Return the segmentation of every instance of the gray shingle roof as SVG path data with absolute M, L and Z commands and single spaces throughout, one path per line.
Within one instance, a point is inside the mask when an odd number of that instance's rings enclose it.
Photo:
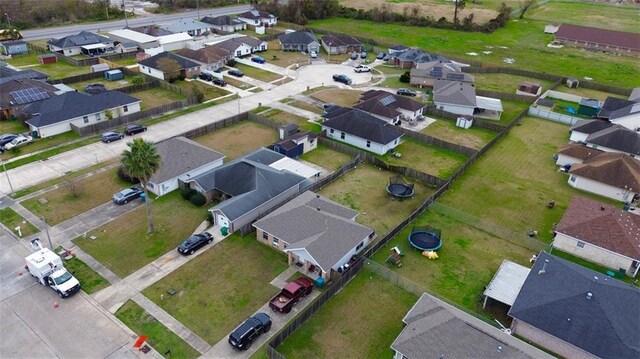
M 440 80 L 436 80 L 434 83 L 433 100 L 434 102 L 476 107 L 476 93 L 474 85 L 470 83 L 464 82 Z
M 570 129 L 570 131 L 574 131 L 582 133 L 591 134 L 610 127 L 614 125 L 609 122 L 601 120 L 578 120 Z
M 231 17 L 227 15 L 223 15 L 223 16 L 214 17 L 210 17 L 208 16 L 201 19 L 202 22 L 207 23 L 213 25 L 221 26 L 226 25 L 236 25 L 243 24 L 245 23 L 241 21 Z
M 528 358 L 551 358 L 553 357 L 495 328 L 468 314 L 425 293 L 419 299 L 402 320 L 406 325 L 390 347 L 410 359 L 439 358 L 469 359 L 474 358 L 507 358 L 511 359 Z
M 144 60 L 138 62 L 138 64 L 153 68 L 157 70 L 159 66 L 158 64 L 158 60 L 165 58 L 173 59 L 179 63 L 182 69 L 195 68 L 201 65 L 191 60 L 181 56 L 165 51 L 154 56 L 148 58 Z
M 393 125 L 383 120 L 377 118 L 363 111 L 356 109 L 344 108 L 335 105 L 325 116 L 327 118 L 321 125 L 348 133 L 355 136 L 381 144 L 387 144 L 401 137 L 402 133 Z
M 402 109 L 413 112 L 414 112 L 426 106 L 419 102 L 404 96 L 401 96 L 381 90 L 370 90 L 365 92 L 361 95 L 360 102 L 353 107 L 367 112 L 389 118 L 394 118 L 401 114 L 397 109 Z
M 50 39 L 47 43 L 60 48 L 67 48 L 83 46 L 92 44 L 107 43 L 113 42 L 108 38 L 91 32 L 86 31 L 82 31 L 78 34 L 72 35 L 57 39 Z
M 250 19 L 252 19 L 271 18 L 275 18 L 275 16 L 267 12 L 256 10 L 252 10 L 240 14 L 237 16 Z
M 350 251 L 375 231 L 352 220 L 358 213 L 350 209 L 312 192 L 307 191 L 290 201 L 255 223 L 254 226 L 288 243 L 288 250 L 304 248 L 325 272 L 329 272 L 332 267 Z
M 178 33 L 199 30 L 208 30 L 210 25 L 206 23 L 197 20 L 191 19 L 186 20 L 180 20 L 170 24 L 165 25 L 161 25 L 161 28 L 167 31 L 174 33 Z
M 636 103 L 637 102 L 624 99 L 608 96 L 605 100 L 598 114 L 598 117 L 607 119 L 610 118 L 612 112 L 625 108 Z
M 509 313 L 509 315 L 601 358 L 640 358 L 640 289 L 630 284 L 610 278 L 605 275 L 543 252 L 538 257 L 517 298 Z M 587 298 L 587 292 L 592 294 L 591 300 Z
M 627 153 L 636 155 L 640 155 L 640 135 L 638 132 L 630 130 L 625 127 L 617 125 L 614 125 L 609 127 L 588 135 L 585 141 L 587 143 L 605 147 Z
M 49 75 L 43 73 L 35 70 L 21 70 L 23 71 L 13 69 L 6 66 L 0 66 L 0 84 L 15 80 L 24 79 L 30 79 L 47 80 L 49 77 Z
M 9 93 L 13 91 L 24 90 L 32 88 L 37 88 L 48 93 L 50 97 L 54 96 L 59 90 L 55 87 L 43 81 L 31 79 L 20 79 L 18 80 L 11 80 L 0 84 L 0 108 L 12 107 L 18 105 L 15 98 Z
M 278 37 L 279 41 L 283 44 L 295 45 L 302 44 L 307 45 L 313 42 L 318 42 L 314 35 L 309 32 L 297 31 L 287 34 L 283 34 Z
M 434 54 L 425 52 L 417 48 L 413 48 L 406 51 L 399 53 L 394 54 L 394 57 L 401 61 L 411 61 L 415 63 L 425 63 L 437 61 L 440 62 L 451 62 L 448 59 L 438 54 Z
M 97 113 L 107 109 L 139 102 L 141 100 L 118 91 L 108 91 L 99 94 L 93 95 L 82 94 L 78 92 L 67 92 L 43 101 L 37 102 L 25 107 L 24 112 L 31 114 L 37 114 L 25 122 L 37 127 L 46 126 L 82 116 Z
M 225 155 L 184 137 L 175 137 L 160 142 L 156 144 L 156 149 L 162 160 L 161 165 L 150 179 L 151 182 L 158 184 L 177 177 L 225 157 Z
M 331 46 L 360 46 L 361 42 L 353 36 L 345 35 L 325 35 L 320 39 L 326 44 L 331 44 Z

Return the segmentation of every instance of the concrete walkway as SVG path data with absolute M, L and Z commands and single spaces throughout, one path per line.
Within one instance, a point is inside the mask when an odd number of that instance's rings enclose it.
M 284 287 L 288 282 L 287 281 L 290 277 L 296 273 L 297 271 L 294 267 L 290 266 L 287 269 L 271 281 L 270 284 L 280 289 Z
M 269 103 L 269 107 L 275 108 L 287 112 L 306 118 L 310 120 L 317 119 L 321 117 L 321 116 L 315 113 L 299 108 L 286 104 L 279 102 L 274 102 L 270 104 Z
M 34 214 L 28 210 L 19 203 L 15 202 L 9 207 L 21 216 L 35 227 L 40 231 L 44 230 L 46 225 L 43 221 Z

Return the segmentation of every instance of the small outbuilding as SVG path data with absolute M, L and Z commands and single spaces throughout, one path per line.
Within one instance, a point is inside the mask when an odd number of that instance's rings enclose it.
M 558 30 L 560 26 L 559 24 L 546 24 L 544 29 L 544 33 L 551 34 L 555 34 Z
M 535 107 L 540 109 L 549 111 L 553 111 L 555 106 L 555 101 L 548 99 L 544 98 L 540 98 L 535 102 Z
M 104 74 L 105 79 L 112 81 L 120 80 L 124 78 L 124 75 L 122 71 L 118 69 L 116 70 L 114 70 L 106 71 Z
M 461 116 L 457 118 L 456 122 L 456 126 L 462 128 L 467 129 L 471 127 L 473 123 L 473 117 L 471 116 Z
M 42 54 L 44 55 L 39 55 L 39 63 L 42 65 L 50 64 L 54 64 L 57 63 L 57 57 L 53 54 Z
M 578 114 L 589 117 L 595 117 L 600 110 L 601 106 L 601 102 L 595 99 L 591 99 L 583 98 L 580 102 L 577 112 Z
M 537 83 L 529 82 L 524 82 L 519 84 L 516 90 L 516 94 L 518 95 L 533 96 L 540 96 L 542 89 L 542 88 L 541 84 Z
M 105 63 L 101 63 L 99 64 L 91 65 L 91 72 L 93 73 L 97 72 L 108 71 L 109 69 L 109 65 Z
M 579 80 L 573 77 L 570 77 L 566 79 L 566 86 L 570 88 L 578 88 L 579 84 Z
M 14 55 L 27 54 L 28 50 L 26 42 L 21 40 L 14 40 L 10 41 L 6 41 L 0 42 L 0 53 L 4 55 Z

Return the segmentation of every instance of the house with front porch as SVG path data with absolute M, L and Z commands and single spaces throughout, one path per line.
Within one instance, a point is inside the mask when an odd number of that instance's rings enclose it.
M 298 267 L 303 273 L 313 277 L 321 277 L 327 281 L 333 273 L 340 273 L 353 256 L 361 252 L 369 243 L 375 234 L 374 230 L 356 222 L 357 212 L 310 191 L 306 191 L 264 217 L 253 224 L 256 229 L 256 239 L 261 242 L 287 254 L 289 264 Z
M 90 56 L 97 56 L 116 52 L 115 51 L 115 46 L 112 39 L 87 31 L 81 31 L 80 33 L 57 39 L 50 39 L 47 43 L 51 52 L 56 52 L 68 56 L 83 54 Z
M 281 51 L 313 52 L 319 52 L 320 44 L 312 33 L 303 31 L 296 31 L 287 34 L 283 34 L 278 37 L 281 47 Z
M 167 77 L 165 71 L 162 66 L 164 59 L 172 60 L 179 64 L 179 72 L 181 77 L 189 78 L 200 74 L 201 64 L 181 56 L 166 51 L 140 61 L 138 63 L 141 73 L 158 79 L 163 80 Z
M 208 16 L 201 19 L 202 22 L 209 24 L 210 28 L 213 29 L 226 32 L 232 32 L 241 31 L 246 29 L 247 25 L 246 23 L 235 18 L 225 15 L 216 17 L 210 17 Z

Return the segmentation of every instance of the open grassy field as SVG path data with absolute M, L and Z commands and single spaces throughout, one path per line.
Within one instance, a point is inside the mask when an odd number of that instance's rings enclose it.
M 286 256 L 266 245 L 257 242 L 254 233 L 242 238 L 237 234 L 229 237 L 200 255 L 148 288 L 142 293 L 189 328 L 210 344 L 215 344 L 266 302 L 277 292 L 277 288 L 268 283 L 288 267 Z M 177 293 L 172 296 L 165 295 L 168 288 L 173 288 Z M 160 294 L 164 294 L 164 300 L 160 300 Z
M 402 201 L 393 198 L 385 191 L 390 178 L 397 174 L 382 170 L 366 163 L 359 166 L 319 191 L 320 194 L 359 212 L 356 221 L 360 223 L 375 229 L 378 235 L 384 234 L 399 223 L 414 210 L 420 206 L 424 200 L 433 193 L 434 189 L 412 178 L 403 178 L 410 183 L 415 183 L 415 197 Z
M 81 260 L 76 257 L 74 257 L 68 260 L 65 260 L 64 265 L 67 270 L 73 273 L 74 277 L 76 277 L 81 284 L 82 290 L 89 294 L 99 291 L 99 290 L 107 287 L 111 284 L 98 273 Z
M 172 331 L 166 327 L 136 303 L 129 299 L 115 314 L 117 318 L 127 325 L 132 331 L 138 335 L 145 335 L 149 337 L 148 341 L 153 341 L 153 346 L 159 354 L 165 353 L 169 348 L 171 351 L 171 358 L 198 358 L 200 354 Z
M 571 48 L 552 49 L 545 46 L 554 38 L 543 32 L 546 21 L 530 20 L 512 20 L 504 27 L 491 34 L 481 33 L 474 33 L 432 28 L 425 28 L 350 19 L 332 18 L 311 22 L 309 27 L 354 35 L 366 34 L 367 37 L 375 39 L 382 44 L 392 45 L 401 44 L 408 46 L 418 46 L 426 50 L 461 59 L 465 58 L 497 66 L 505 66 L 580 78 L 587 76 L 593 78 L 595 82 L 629 88 L 639 85 L 640 69 L 637 65 L 637 59 L 630 56 L 617 56 Z M 502 61 L 507 57 L 515 59 L 515 63 L 510 65 Z M 477 56 L 469 56 L 466 52 L 475 52 L 483 55 Z M 481 51 L 493 51 L 485 56 Z M 597 67 L 592 65 L 598 63 Z
M 35 214 L 46 218 L 48 224 L 53 226 L 97 206 L 109 202 L 113 194 L 124 188 L 132 186 L 133 185 L 121 180 L 117 175 L 117 167 L 116 167 L 79 180 L 72 181 L 58 188 L 31 199 L 25 200 L 21 204 Z M 75 186 L 79 196 L 74 196 L 71 190 L 71 186 Z M 49 203 L 42 205 L 37 201 L 42 198 L 46 199 Z
M 317 148 L 312 151 L 306 153 L 301 156 L 300 159 L 313 163 L 322 167 L 328 170 L 333 171 L 338 169 L 342 166 L 353 159 L 349 156 L 340 152 L 333 150 L 320 144 L 318 144 Z
M 255 67 L 239 63 L 234 66 L 246 74 L 245 75 L 254 79 L 259 80 L 265 82 L 270 82 L 278 79 L 282 77 L 282 76 L 276 73 L 265 70 Z
M 308 55 L 304 54 L 300 52 L 292 51 L 280 51 L 281 46 L 278 39 L 268 42 L 268 50 L 259 54 L 262 57 L 269 63 L 285 68 L 291 65 L 296 64 L 301 64 L 308 63 L 309 59 Z
M 332 103 L 336 104 L 340 106 L 349 107 L 353 106 L 358 100 L 362 93 L 362 91 L 334 88 L 330 88 L 313 93 L 311 96 L 316 99 L 328 103 Z
M 472 127 L 468 129 L 463 129 L 455 126 L 455 122 L 451 121 L 438 119 L 420 132 L 437 138 L 468 147 L 476 149 L 480 149 L 494 137 L 497 136 L 495 132 L 477 127 Z
M 528 11 L 525 15 L 526 18 L 556 23 L 563 23 L 604 28 L 610 30 L 640 33 L 640 28 L 638 25 L 638 18 L 640 15 L 640 9 L 632 5 L 621 4 L 601 3 L 573 1 L 550 1 Z
M 397 287 L 370 271 L 363 269 L 343 290 L 327 302 L 322 308 L 276 349 L 288 358 L 335 358 L 338 352 L 340 358 L 391 358 L 393 354 L 390 346 L 403 327 L 402 319 L 415 302 L 417 297 Z
M 230 94 L 230 92 L 224 89 L 209 82 L 207 83 L 197 80 L 190 81 L 177 81 L 173 84 L 189 92 L 193 91 L 194 87 L 198 89 L 203 93 L 205 101 L 223 96 Z
M 269 145 L 273 143 L 277 140 L 277 131 L 263 125 L 249 121 L 243 121 L 241 122 L 196 138 L 194 140 L 199 143 L 222 153 L 226 155 L 225 162 L 253 151 L 261 147 Z
M 174 102 L 180 100 L 186 99 L 186 96 L 169 90 L 164 89 L 160 87 L 154 87 L 146 90 L 134 92 L 130 94 L 132 96 L 141 100 L 141 110 L 144 110 L 160 106 Z
M 302 131 L 312 130 L 316 132 L 320 132 L 320 127 L 318 124 L 309 122 L 309 118 L 304 117 L 288 112 L 277 109 L 273 109 L 262 114 L 264 116 L 280 124 L 284 124 L 291 123 L 297 124 Z M 318 115 L 317 118 L 321 118 Z
M 475 87 L 479 89 L 486 90 L 503 92 L 515 94 L 517 88 L 519 84 L 526 81 L 527 82 L 539 83 L 543 88 L 541 93 L 549 89 L 554 82 L 543 80 L 507 74 L 487 73 L 473 73 Z
M 424 143 L 408 137 L 404 137 L 401 144 L 396 149 L 396 153 L 400 153 L 402 157 L 397 157 L 392 154 L 387 154 L 381 157 L 382 160 L 391 165 L 409 167 L 428 174 L 445 179 L 451 176 L 455 170 L 465 162 L 467 158 L 461 154 Z
M 38 229 L 11 208 L 7 207 L 7 208 L 0 209 L 0 222 L 10 231 L 16 235 L 18 234 L 15 228 L 19 226 L 23 237 L 29 236 L 38 232 Z
M 181 197 L 179 191 L 175 191 L 153 201 L 151 205 L 156 231 L 153 235 L 147 235 L 147 218 L 145 205 L 140 207 L 115 220 L 97 228 L 87 234 L 86 238 L 78 237 L 73 242 L 119 276 L 124 277 L 156 259 L 168 251 L 172 250 L 191 234 L 204 221 L 208 206 L 196 207 Z M 90 239 L 91 236 L 97 236 L 95 240 Z

